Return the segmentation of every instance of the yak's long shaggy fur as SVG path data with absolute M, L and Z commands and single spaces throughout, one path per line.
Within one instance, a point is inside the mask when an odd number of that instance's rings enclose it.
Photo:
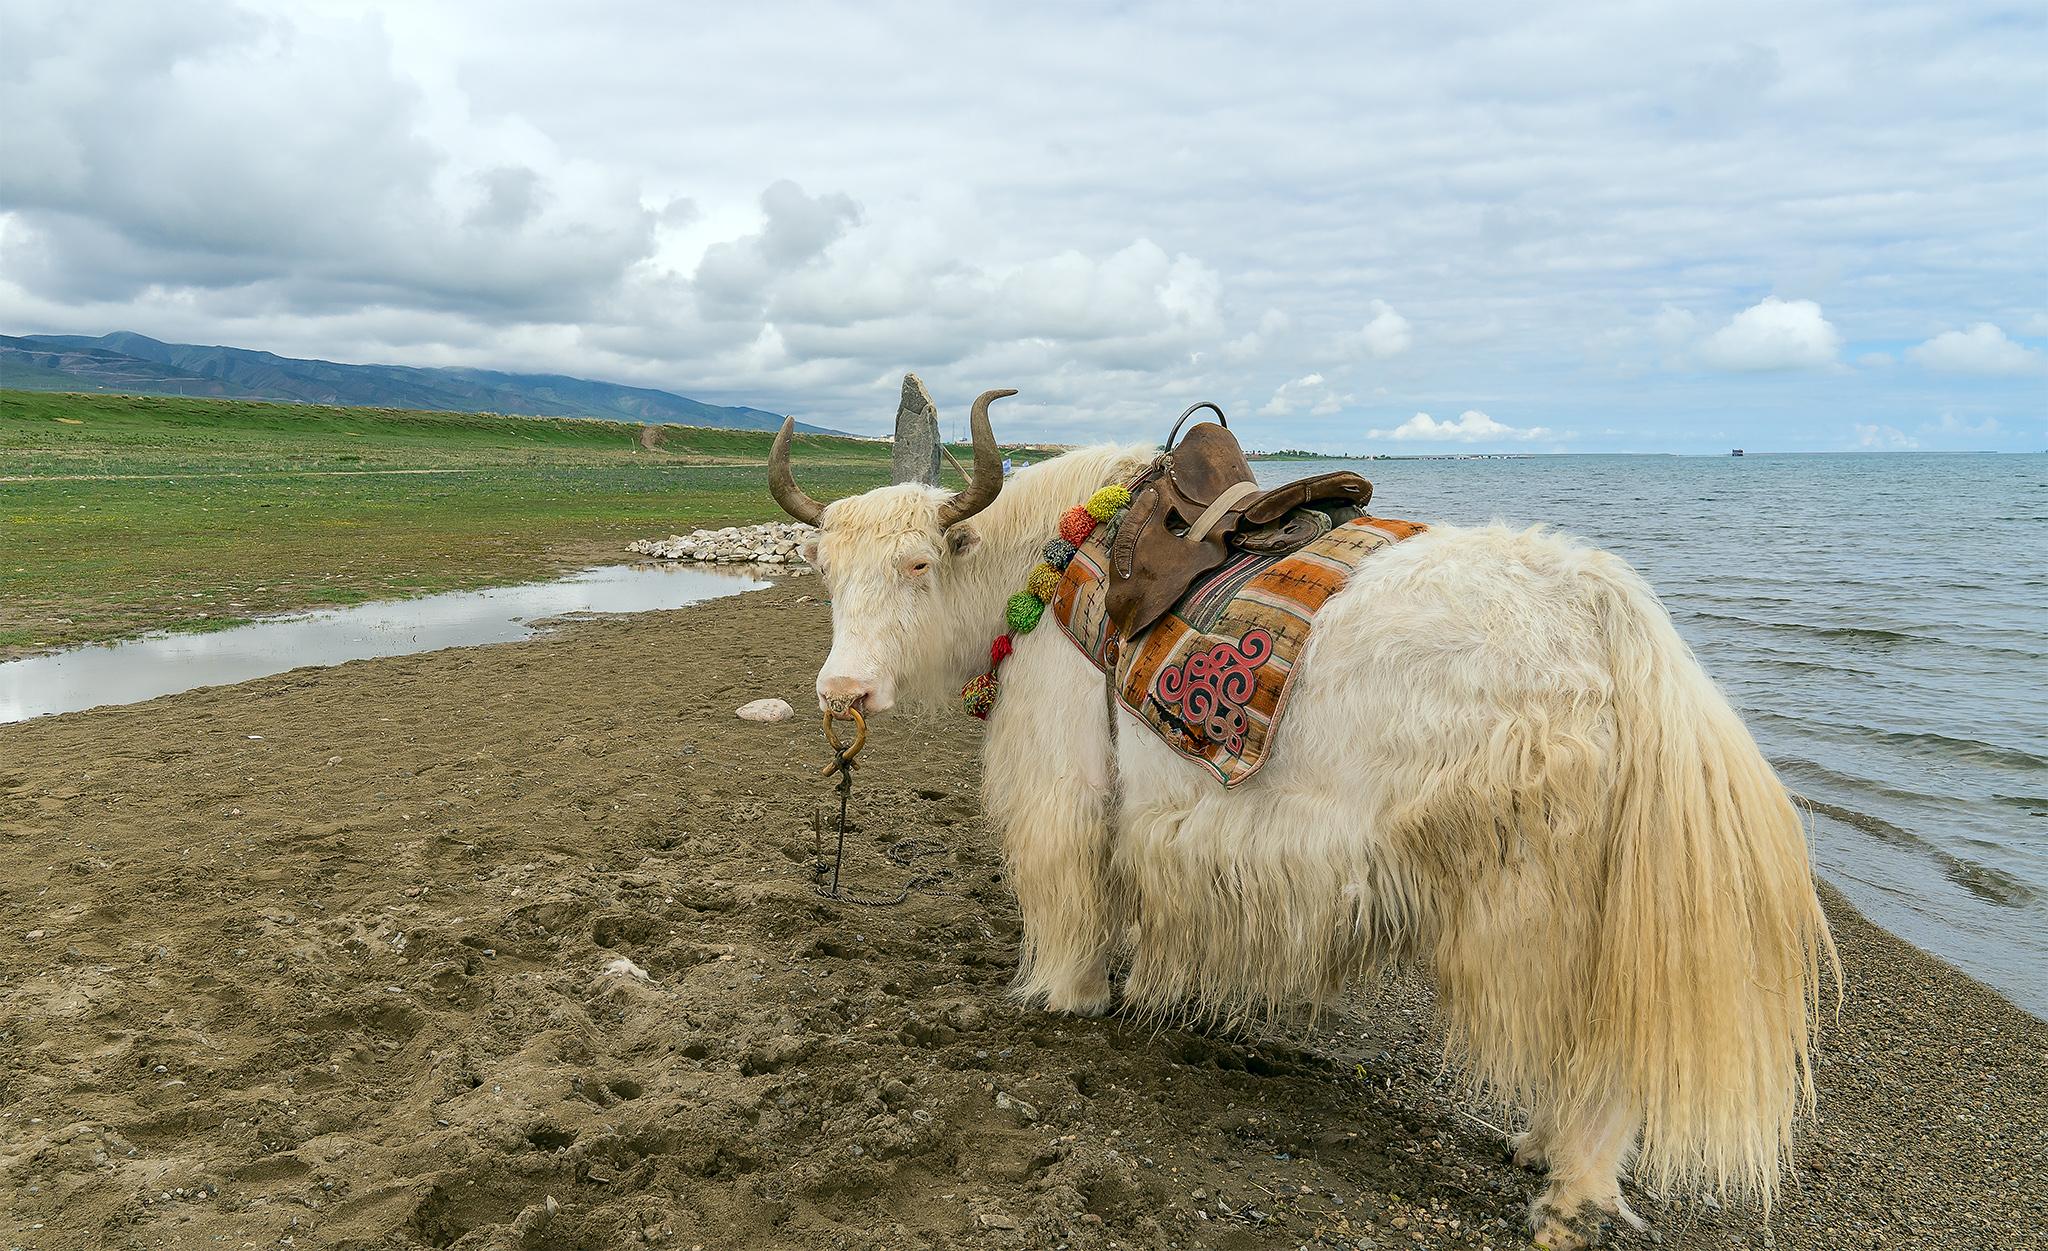
M 1549 533 L 1442 527 L 1373 555 L 1320 613 L 1271 762 L 1243 786 L 1227 791 L 1122 713 L 1113 742 L 1101 677 L 1050 624 L 1019 641 L 988 729 L 984 800 L 1004 839 L 1026 927 L 1018 991 L 1055 1009 L 1095 1012 L 1108 1006 L 1110 960 L 1127 955 L 1124 1002 L 1142 1013 L 1262 1014 L 1320 1002 L 1392 959 L 1433 973 L 1453 1050 L 1479 1086 L 1530 1111 L 1519 1154 L 1552 1169 L 1537 1221 L 1565 1220 L 1587 1204 L 1625 1216 L 1616 1176 L 1641 1139 L 1635 1171 L 1650 1184 L 1772 1197 L 1797 1117 L 1811 1104 L 1809 1037 L 1832 944 L 1814 892 L 1803 828 L 1785 790 L 1644 581 L 1619 558 Z M 899 486 L 833 504 L 825 515 L 822 560 L 835 596 L 835 649 L 917 691 L 949 693 L 983 665 L 987 641 L 1061 511 L 1147 459 L 1139 449 L 1096 448 L 1022 471 L 972 523 L 979 548 L 941 560 L 934 584 L 906 598 L 865 553 L 944 544 L 933 523 L 939 492 Z

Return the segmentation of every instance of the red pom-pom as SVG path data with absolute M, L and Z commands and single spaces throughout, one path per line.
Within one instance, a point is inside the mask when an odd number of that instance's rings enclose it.
M 1084 506 L 1075 506 L 1062 515 L 1058 530 L 1059 536 L 1077 547 L 1084 543 L 1097 524 L 1096 519 L 1088 513 Z
M 1013 645 L 1011 637 L 1007 634 L 996 636 L 991 645 L 990 654 L 990 663 L 991 669 L 999 665 L 1013 653 Z

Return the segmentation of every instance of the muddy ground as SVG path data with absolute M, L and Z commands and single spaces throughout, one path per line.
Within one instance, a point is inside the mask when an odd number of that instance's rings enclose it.
M 1539 1178 L 1506 1163 L 1497 1119 L 1458 1101 L 1437 1064 L 1426 993 L 1401 980 L 1367 990 L 1355 1012 L 1284 1037 L 1185 1032 L 1024 1012 L 1005 999 L 1018 921 L 975 796 L 976 722 L 879 722 L 856 793 L 851 884 L 879 892 L 917 872 L 941 879 L 893 909 L 835 905 L 812 894 L 813 812 L 829 800 L 814 723 L 742 724 L 731 709 L 768 693 L 803 705 L 829 626 L 803 582 L 676 612 L 582 622 L 542 641 L 353 664 L 0 729 L 0 1244 L 16 1248 L 500 1248 L 1513 1247 Z M 1831 901 L 1851 983 L 1820 1068 L 1823 1115 L 1772 1218 L 1633 1196 L 1655 1230 L 1622 1246 L 2007 1248 L 2040 1245 L 2048 1028 Z M 939 848 L 907 869 L 884 855 L 903 838 Z

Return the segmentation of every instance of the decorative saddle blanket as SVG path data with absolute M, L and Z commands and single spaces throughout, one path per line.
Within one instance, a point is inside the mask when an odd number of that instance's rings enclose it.
M 1234 551 L 1225 563 L 1199 578 L 1161 619 L 1129 642 L 1117 638 L 1108 618 L 1105 576 L 1115 525 L 1098 525 L 1067 563 L 1048 605 L 1063 631 L 1099 670 L 1113 676 L 1118 702 L 1185 758 L 1202 763 L 1230 788 L 1253 776 L 1265 761 L 1287 702 L 1289 683 L 1323 603 L 1346 584 L 1353 570 L 1372 552 L 1425 530 L 1423 524 L 1358 516 L 1338 524 L 1303 547 L 1279 556 Z

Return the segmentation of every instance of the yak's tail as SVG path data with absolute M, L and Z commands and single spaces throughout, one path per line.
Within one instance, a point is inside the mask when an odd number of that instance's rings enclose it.
M 1792 1142 L 1794 1123 L 1813 1106 L 1810 1048 L 1825 963 L 1839 993 L 1840 966 L 1813 884 L 1804 827 L 1790 797 L 1728 701 L 1700 667 L 1646 583 L 1619 561 L 1601 561 L 1589 572 L 1613 678 L 1615 771 L 1605 821 L 1602 906 L 1591 981 L 1592 1010 L 1581 1040 L 1581 1063 L 1641 1109 L 1644 1130 L 1635 1173 L 1647 1185 L 1753 1194 L 1768 1208 Z

